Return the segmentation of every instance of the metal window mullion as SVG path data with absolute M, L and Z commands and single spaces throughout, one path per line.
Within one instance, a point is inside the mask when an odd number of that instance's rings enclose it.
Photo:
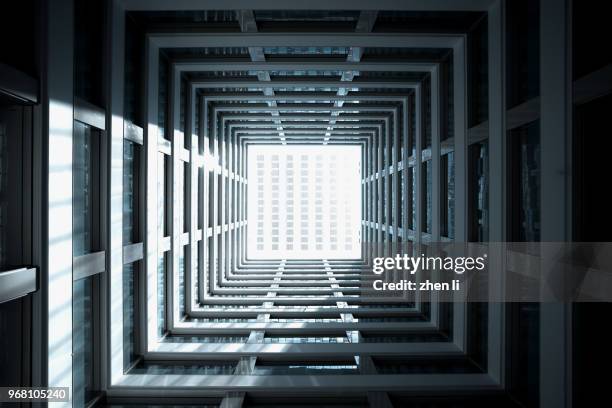
M 158 319 L 158 306 L 157 302 L 158 282 L 158 263 L 160 255 L 159 248 L 160 238 L 158 220 L 158 169 L 159 151 L 158 106 L 159 82 L 159 47 L 151 41 L 147 41 L 145 62 L 146 78 L 145 93 L 143 97 L 143 103 L 146 113 L 146 125 L 144 137 L 146 157 L 146 220 L 145 224 L 146 228 L 145 250 L 146 258 L 146 298 L 155 300 L 147 302 L 146 314 L 142 319 L 147 322 L 147 327 L 145 339 L 145 350 L 151 350 L 157 342 L 159 324 Z M 115 17 L 124 19 L 123 15 Z
M 221 196 L 222 200 L 221 207 L 221 217 L 220 221 L 221 229 L 221 259 L 220 263 L 221 269 L 220 282 L 223 283 L 228 273 L 227 265 L 228 255 L 229 228 L 228 219 L 228 209 L 229 179 L 230 175 L 229 171 L 227 151 L 228 153 L 228 137 L 226 131 L 225 120 L 220 121 L 222 139 L 221 143 L 222 149 L 221 156 L 222 166 L 222 177 Z
M 386 131 L 385 135 L 386 141 L 385 147 L 386 153 L 384 160 L 384 164 L 383 171 L 385 187 L 386 203 L 384 210 L 386 214 L 385 217 L 384 238 L 385 242 L 389 242 L 389 229 L 392 225 L 392 220 L 393 216 L 392 211 L 392 206 L 393 194 L 391 186 L 392 174 L 390 169 L 393 164 L 392 151 L 392 145 L 394 128 L 392 130 L 392 118 L 387 118 L 385 121 L 386 127 Z M 388 246 L 388 250 L 391 250 L 390 246 Z
M 423 107 L 423 100 L 422 91 L 423 87 L 420 85 L 416 88 L 414 101 L 415 107 L 415 119 L 416 123 L 415 127 L 416 131 L 414 137 L 415 150 L 414 161 L 415 170 L 414 175 L 416 187 L 413 192 L 413 202 L 417 201 L 413 206 L 416 210 L 416 221 L 414 226 L 414 241 L 417 243 L 421 243 L 421 237 L 423 213 L 422 202 L 422 168 L 421 164 L 422 150 L 422 138 L 424 122 L 422 117 Z
M 441 180 L 441 176 L 446 177 L 446 175 L 441 175 L 440 167 L 441 163 L 440 151 L 441 127 L 440 107 L 441 103 L 440 69 L 440 65 L 438 63 L 430 72 L 431 127 L 431 164 L 432 170 L 431 195 L 432 199 L 431 218 L 431 241 L 435 243 L 440 241 L 440 224 L 441 194 L 440 190 Z M 442 310 L 440 307 L 440 295 L 439 291 L 434 291 L 429 294 L 430 302 L 430 321 L 437 326 L 440 321 Z M 434 279 L 440 279 L 439 271 L 434 271 Z
M 379 127 L 378 137 L 377 137 L 374 157 L 375 157 L 373 173 L 374 178 L 373 182 L 374 186 L 373 194 L 373 198 L 375 205 L 374 225 L 373 228 L 374 237 L 373 241 L 377 243 L 379 249 L 380 248 L 381 236 L 382 208 L 380 200 L 382 196 L 381 185 L 382 151 L 382 140 L 385 136 L 385 132 L 384 121 Z
M 200 169 L 198 165 L 199 149 L 199 137 L 195 132 L 196 94 L 192 86 L 188 83 L 187 90 L 185 112 L 185 139 L 189 138 L 191 142 L 189 150 L 190 154 L 189 170 L 188 191 L 188 199 L 186 203 L 189 222 L 188 228 L 189 236 L 189 260 L 185 262 L 188 266 L 185 271 L 185 311 L 188 316 L 195 305 L 195 301 L 196 297 L 194 293 L 193 282 L 198 278 L 194 275 L 197 273 L 199 263 L 198 250 L 203 240 L 198 240 L 198 215 L 201 210 L 198 206 L 199 182 Z
M 412 209 L 409 206 L 408 194 L 409 188 L 409 170 L 410 172 L 409 159 L 410 154 L 409 147 L 409 142 L 410 138 L 409 131 L 411 118 L 409 118 L 409 98 L 405 97 L 402 102 L 402 126 L 403 130 L 402 137 L 404 138 L 403 149 L 402 171 L 403 173 L 403 188 L 401 194 L 402 218 L 403 240 L 408 242 L 409 221 L 409 217 L 412 217 L 411 212 Z
M 377 198 L 376 195 L 377 189 L 376 182 L 374 178 L 377 154 L 376 147 L 378 141 L 380 137 L 380 126 L 378 126 L 368 150 L 369 158 L 369 165 L 368 178 L 370 195 L 369 196 L 369 223 L 368 227 L 369 243 L 371 244 L 376 241 L 376 231 L 374 230 L 373 223 L 376 222 L 376 202 Z
M 398 243 L 399 231 L 399 217 L 401 217 L 401 200 L 400 193 L 398 186 L 400 172 L 399 169 L 400 156 L 399 147 L 400 135 L 399 120 L 399 109 L 395 108 L 393 112 L 393 137 L 392 158 L 393 174 L 391 178 L 392 188 L 392 201 L 393 205 L 391 206 L 392 216 L 392 231 L 394 241 Z M 395 209 L 392 208 L 394 204 Z
M 225 268 L 225 276 L 228 276 L 230 272 L 231 258 L 231 249 L 232 251 L 231 243 L 233 235 L 233 231 L 231 227 L 232 217 L 232 189 L 233 191 L 232 180 L 233 171 L 232 164 L 232 147 L 231 142 L 232 136 L 228 132 L 228 128 L 223 120 L 223 128 L 225 139 L 226 150 L 224 155 L 226 162 L 225 166 L 227 169 L 227 176 L 225 179 L 225 183 L 226 187 L 224 208 L 225 210 L 225 224 L 227 227 L 227 231 L 225 235 L 225 256 L 224 260 Z
M 44 353 L 47 362 L 45 378 L 48 386 L 72 387 L 72 252 L 73 244 L 72 240 L 73 164 L 73 42 L 74 38 L 73 27 L 74 4 L 72 0 L 61 0 L 47 8 L 45 40 L 47 71 L 43 104 L 43 133 L 48 132 L 48 165 L 44 172 L 48 172 L 47 185 L 48 198 L 46 211 L 47 220 L 48 243 L 43 288 L 46 288 L 46 301 L 43 307 L 43 320 L 47 322 L 47 335 Z M 73 405 L 70 401 L 57 406 L 69 407 Z
M 226 250 L 225 246 L 226 238 L 225 230 L 226 204 L 226 164 L 225 151 L 226 147 L 225 142 L 225 128 L 223 120 L 218 120 L 217 124 L 218 128 L 218 159 L 220 167 L 220 184 L 218 188 L 219 197 L 218 206 L 218 223 L 219 227 L 218 248 L 218 273 L 217 277 L 219 286 L 221 286 L 225 272 L 225 264 Z M 218 115 L 215 109 L 215 118 Z
M 181 154 L 184 144 L 178 128 L 180 121 L 180 93 L 181 89 L 180 82 L 180 76 L 173 66 L 171 66 L 169 101 L 168 127 L 172 146 L 170 178 L 171 182 L 170 195 L 168 202 L 170 214 L 171 257 L 170 266 L 167 276 L 166 294 L 167 298 L 167 305 L 166 309 L 167 317 L 167 327 L 171 330 L 180 318 L 179 313 L 178 297 L 179 289 L 179 262 L 180 254 L 183 250 L 181 236 L 183 231 L 179 230 L 180 221 L 179 194 L 183 194 L 183 190 L 179 191 L 179 177 L 183 176 Z
M 490 242 L 503 242 L 505 237 L 505 218 L 506 210 L 504 189 L 505 183 L 506 149 L 505 78 L 505 17 L 504 2 L 495 2 L 488 11 L 488 55 L 489 83 L 488 87 L 489 119 L 488 139 L 489 143 L 489 198 L 488 207 L 490 216 L 489 223 Z M 500 302 L 488 304 L 487 346 L 487 373 L 500 384 L 505 384 L 505 370 L 506 364 L 505 341 L 506 321 L 505 304 Z M 505 287 L 501 273 L 489 274 L 489 293 L 492 298 L 496 295 L 500 296 Z M 489 261 L 497 262 L 489 269 L 501 271 L 506 269 L 500 252 L 489 255 Z M 488 251 L 496 251 L 495 246 L 491 246 Z
M 467 64 L 465 39 L 461 39 L 454 47 L 453 54 L 454 118 L 455 166 L 455 186 L 468 186 L 467 176 L 468 172 L 467 151 L 467 93 L 466 89 L 467 79 Z M 466 303 L 463 299 L 465 294 L 457 290 L 453 296 L 458 301 L 453 303 L 453 341 L 460 349 L 465 349 L 467 338 L 467 318 Z M 467 206 L 467 188 L 457 188 L 455 192 L 455 242 L 467 242 L 467 219 L 468 215 Z
M 205 272 L 210 270 L 209 253 L 208 249 L 209 207 L 211 204 L 209 200 L 209 190 L 212 186 L 209 185 L 209 179 L 210 163 L 208 163 L 208 157 L 210 157 L 209 146 L 209 136 L 210 138 L 209 127 L 208 108 L 204 96 L 201 96 L 200 109 L 200 131 L 202 135 L 201 139 L 203 144 L 201 148 L 202 154 L 202 166 L 203 176 L 202 191 L 198 193 L 202 196 L 202 208 L 198 209 L 202 212 L 202 248 L 198 271 L 199 275 L 198 280 L 198 297 L 201 303 L 204 300 L 207 286 L 208 288 L 208 277 Z M 195 88 L 193 93 L 197 95 Z
M 432 227 L 431 234 L 433 243 L 440 241 L 440 221 L 441 201 L 443 198 L 440 193 L 441 178 L 446 176 L 441 174 L 440 167 L 441 163 L 440 150 L 440 144 L 441 136 L 440 131 L 441 127 L 440 108 L 441 103 L 440 66 L 436 65 L 430 72 L 431 116 L 431 151 L 432 171 L 432 183 L 431 187 L 432 205 Z
M 212 121 L 211 127 L 212 133 L 210 136 L 213 142 L 213 151 L 210 152 L 213 159 L 212 167 L 213 181 L 212 186 L 208 187 L 212 189 L 212 194 L 213 202 L 208 204 L 212 207 L 212 213 L 213 217 L 212 224 L 212 233 L 211 244 L 209 248 L 209 289 L 211 294 L 216 285 L 218 268 L 215 259 L 218 255 L 218 244 L 217 240 L 218 222 L 218 203 L 219 187 L 218 178 L 219 172 L 218 159 L 218 131 L 217 118 L 213 110 L 210 114 Z
M 561 1 L 541 0 L 540 5 L 540 86 L 541 116 L 540 121 L 541 189 L 540 194 L 541 242 L 569 241 L 572 237 L 572 162 L 571 158 L 572 144 L 572 102 L 572 1 L 566 0 Z M 572 346 L 570 333 L 572 329 L 572 305 L 564 303 L 541 302 L 539 314 L 540 327 L 539 334 L 540 349 L 539 362 L 539 401 L 542 408 L 572 406 L 571 392 L 572 386 Z M 554 263 L 555 254 L 549 249 L 542 249 L 541 271 L 549 271 Z M 543 284 L 540 289 L 542 298 L 550 297 L 553 290 L 549 285 Z M 569 392 L 559 392 L 560 388 Z
M 231 220 L 234 226 L 233 235 L 231 242 L 231 271 L 235 270 L 237 266 L 237 262 L 239 246 L 240 229 L 239 204 L 241 199 L 242 199 L 240 191 L 241 181 L 240 173 L 238 168 L 239 152 L 239 148 L 236 142 L 237 136 L 233 131 L 230 135 L 231 139 L 232 153 L 231 157 L 232 165 L 232 170 L 235 176 L 232 185 L 233 198 L 231 201 Z

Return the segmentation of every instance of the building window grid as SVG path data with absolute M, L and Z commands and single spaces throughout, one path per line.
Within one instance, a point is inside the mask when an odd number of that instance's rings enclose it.
M 267 192 L 262 186 L 266 182 L 260 177 L 256 178 L 257 187 L 254 187 L 257 194 L 256 220 L 270 220 L 274 229 L 274 222 L 280 222 L 279 231 L 273 230 L 270 238 L 255 246 L 255 250 L 267 249 L 266 243 L 271 242 L 271 253 L 292 250 L 296 253 L 319 253 L 333 256 L 333 250 L 347 258 L 355 256 L 349 253 L 356 252 L 359 241 L 359 210 L 353 211 L 351 205 L 360 202 L 359 197 L 361 190 L 358 183 L 360 175 L 359 167 L 360 155 L 356 153 L 352 158 L 358 158 L 353 165 L 356 172 L 350 172 L 344 177 L 337 177 L 338 171 L 344 173 L 344 167 L 338 167 L 338 162 L 344 163 L 340 154 L 281 154 L 276 165 L 270 170 L 268 186 L 271 186 L 271 192 Z M 338 195 L 337 189 L 344 184 L 354 185 L 358 195 L 353 202 L 346 202 L 346 194 Z M 250 242 L 261 242 L 254 234 L 267 234 L 265 226 L 251 232 Z M 277 236 L 282 245 L 274 245 Z M 262 167 L 256 167 L 257 171 L 261 172 Z M 321 239 L 321 234 L 330 238 Z M 288 254 L 289 259 L 295 255 Z M 271 214 L 265 213 L 269 209 Z M 351 220 L 346 222 L 347 216 Z

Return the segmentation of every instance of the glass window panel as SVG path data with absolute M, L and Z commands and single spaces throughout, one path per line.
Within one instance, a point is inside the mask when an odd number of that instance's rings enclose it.
M 441 210 L 441 235 L 450 238 L 454 238 L 455 216 L 454 206 L 455 194 L 454 174 L 455 170 L 454 157 L 454 151 L 442 156 L 441 161 L 441 197 L 442 201 Z
M 9 165 L 9 160 L 10 156 L 8 148 L 8 144 L 9 140 L 6 119 L 3 111 L 0 120 L 0 267 L 4 267 L 7 262 L 7 258 L 8 230 L 7 226 L 9 205 L 9 197 L 10 199 L 8 185 L 12 168 Z
M 540 19 L 539 2 L 527 0 L 515 0 L 508 3 L 506 9 L 506 79 L 507 83 L 506 90 L 506 102 L 508 110 L 530 99 L 539 95 L 540 81 Z M 587 55 L 596 55 L 602 52 L 588 52 Z M 593 13 L 589 13 L 589 22 L 593 19 Z M 589 48 L 577 47 L 578 52 Z
M 416 194 L 416 166 L 409 167 L 408 176 L 409 179 L 408 184 L 409 192 L 408 196 L 409 204 L 409 218 L 408 216 L 409 224 L 409 228 L 412 230 L 416 230 L 416 207 L 417 203 Z
M 74 23 L 75 28 L 74 45 L 74 95 L 96 105 L 102 105 L 104 92 L 103 69 L 104 45 L 105 35 L 104 19 L 99 17 L 105 12 L 105 5 L 102 0 L 83 2 L 75 2 L 74 7 L 75 16 Z
M 80 256 L 98 250 L 100 244 L 96 232 L 99 228 L 100 178 L 99 173 L 100 164 L 99 153 L 99 133 L 88 126 L 79 122 L 74 121 L 73 153 L 73 256 Z
M 422 187 L 422 232 L 428 233 L 432 233 L 432 160 L 422 163 L 422 170 L 421 174 L 422 182 L 421 189 Z
M 188 254 L 188 246 L 184 246 L 178 249 L 180 253 L 179 258 L 179 291 L 178 295 L 179 309 L 179 319 L 185 314 L 185 275 L 187 267 L 186 263 L 188 259 L 187 252 Z
M 423 150 L 431 148 L 432 135 L 431 133 L 432 129 L 431 118 L 431 78 L 427 77 L 423 82 L 422 93 L 422 117 L 423 131 L 421 135 L 422 147 Z
M 234 373 L 237 363 L 235 362 L 184 362 L 162 363 L 146 362 L 140 363 L 129 372 L 132 374 L 181 375 L 231 375 Z
M 182 175 L 181 180 L 182 185 L 182 189 L 177 190 L 182 192 L 182 198 L 180 203 L 182 211 L 182 226 L 183 224 L 182 232 L 189 232 L 189 225 L 190 221 L 189 214 L 189 208 L 188 204 L 190 200 L 190 188 L 189 183 L 191 178 L 190 175 L 190 167 L 188 163 L 183 163 Z
M 359 366 L 353 363 L 340 363 L 336 362 L 324 363 L 311 363 L 313 364 L 295 362 L 297 363 L 279 363 L 261 364 L 259 363 L 255 366 L 254 375 L 334 375 L 359 374 Z
M 467 36 L 468 64 L 467 74 L 468 112 L 468 126 L 473 127 L 487 120 L 488 118 L 488 62 L 487 19 L 481 19 L 470 31 Z
M 512 167 L 510 174 L 511 180 L 509 184 L 510 192 L 509 196 L 512 201 L 510 208 L 510 215 L 511 219 L 510 226 L 511 241 L 518 242 L 531 242 L 540 240 L 540 147 L 539 120 L 510 131 L 511 154 L 512 158 L 510 162 Z
M 187 336 L 169 335 L 164 338 L 162 342 L 169 343 L 246 343 L 249 337 L 240 335 L 226 336 L 205 335 L 201 336 Z
M 469 237 L 470 241 L 482 242 L 488 240 L 488 155 L 488 144 L 486 141 L 469 146 L 468 152 L 469 162 L 468 187 L 469 201 Z
M 25 326 L 30 324 L 29 317 L 26 313 L 27 308 L 27 302 L 31 302 L 31 298 L 28 297 L 7 302 L 0 303 L 0 364 L 0 383 L 3 386 L 29 386 L 30 384 L 24 382 L 24 370 L 27 369 L 26 365 L 27 360 L 23 359 L 24 351 L 29 354 L 30 350 L 24 350 L 31 339 L 22 337 L 22 333 L 27 329 Z
M 166 204 L 169 196 L 168 192 L 169 182 L 168 184 L 170 165 L 171 158 L 162 153 L 158 153 L 157 196 L 158 201 L 157 205 L 158 213 L 158 230 L 160 238 L 168 235 L 168 207 Z
M 408 110 L 409 112 L 409 129 L 408 146 L 409 156 L 416 156 L 416 107 L 415 109 L 416 98 L 415 93 L 412 93 L 409 98 Z
M 14 106 L 0 106 L 0 270 L 8 269 L 24 265 L 24 248 L 27 237 L 23 235 L 24 229 L 28 225 L 28 221 L 31 215 L 26 212 L 28 206 L 24 205 L 24 200 L 28 198 L 27 191 L 30 187 L 27 182 L 27 175 L 32 162 L 28 148 L 28 141 L 31 137 L 26 130 L 28 126 L 24 122 L 28 120 L 25 108 Z
M 163 336 L 165 332 L 165 324 L 166 320 L 165 317 L 166 295 L 165 291 L 166 273 L 166 254 L 164 254 L 159 257 L 158 264 L 158 287 L 157 291 L 158 313 L 158 333 L 159 337 Z
M 163 53 L 160 53 L 159 62 L 159 79 L 158 110 L 158 137 L 170 139 L 166 133 L 168 101 L 169 97 L 168 92 L 168 86 L 169 68 L 168 60 Z
M 136 359 L 136 334 L 137 330 L 135 314 L 137 309 L 138 299 L 138 294 L 136 290 L 138 262 L 124 265 L 123 272 L 123 332 L 124 354 L 124 370 L 128 369 Z
M 123 185 L 123 239 L 124 245 L 132 243 L 139 242 L 138 237 L 138 182 L 140 151 L 139 146 L 124 139 Z
M 98 278 L 96 276 L 92 276 L 73 282 L 73 330 L 72 334 L 73 340 L 73 401 L 75 405 L 83 406 L 91 399 L 94 386 L 93 380 L 94 366 L 94 347 L 93 349 L 94 335 L 93 296 L 93 280 Z

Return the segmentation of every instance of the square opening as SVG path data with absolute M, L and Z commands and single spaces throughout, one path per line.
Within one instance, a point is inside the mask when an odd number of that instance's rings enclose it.
M 361 255 L 361 147 L 354 145 L 252 145 L 248 147 L 248 161 L 247 258 L 252 259 L 358 259 Z

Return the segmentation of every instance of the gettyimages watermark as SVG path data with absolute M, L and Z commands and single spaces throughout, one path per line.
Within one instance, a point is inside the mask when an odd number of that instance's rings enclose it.
M 557 242 L 525 243 L 508 242 L 498 243 L 456 243 L 437 242 L 424 244 L 406 243 L 362 244 L 364 263 L 361 276 L 361 296 L 387 301 L 410 302 L 421 300 L 476 302 L 612 302 L 612 243 L 579 243 Z
M 372 272 L 376 275 L 381 275 L 388 271 L 405 271 L 404 275 L 409 274 L 412 276 L 424 271 L 437 271 L 452 272 L 459 275 L 472 271 L 482 271 L 486 268 L 487 254 L 475 257 L 429 256 L 422 254 L 418 256 L 409 255 L 405 252 L 402 254 L 397 254 L 393 257 L 376 257 L 372 259 Z M 429 280 L 421 281 L 403 279 L 398 282 L 386 282 L 381 279 L 373 280 L 372 287 L 375 291 L 383 291 L 387 290 L 394 291 L 438 291 L 443 290 L 447 291 L 451 290 L 456 291 L 461 289 L 461 279 L 453 279 L 449 282 L 442 282 Z

